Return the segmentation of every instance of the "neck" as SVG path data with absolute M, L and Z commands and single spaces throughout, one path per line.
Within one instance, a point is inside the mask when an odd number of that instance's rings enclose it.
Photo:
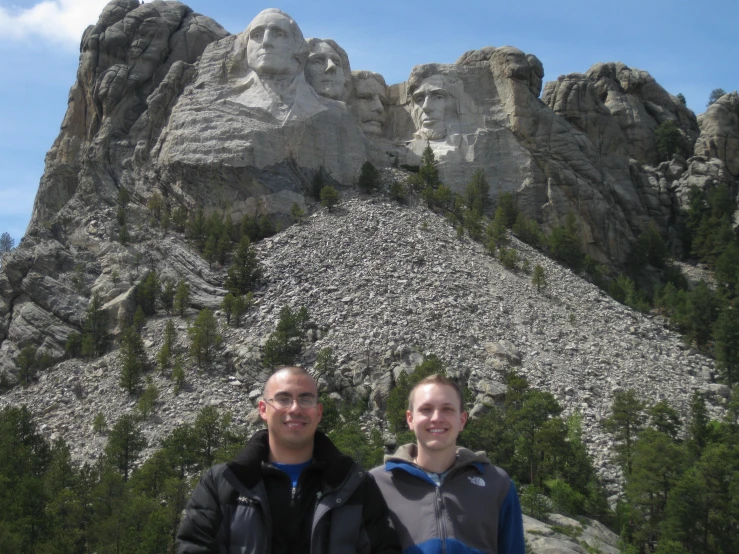
M 269 445 L 270 449 L 269 460 L 274 463 L 287 464 L 298 464 L 306 462 L 312 458 L 313 452 L 313 442 L 309 443 L 306 447 L 296 449 L 292 448 L 286 448 L 283 446 L 276 444 L 270 436 Z
M 442 473 L 452 467 L 456 460 L 456 447 L 447 450 L 430 452 L 418 447 L 418 454 L 415 461 L 418 466 L 427 471 L 435 473 Z

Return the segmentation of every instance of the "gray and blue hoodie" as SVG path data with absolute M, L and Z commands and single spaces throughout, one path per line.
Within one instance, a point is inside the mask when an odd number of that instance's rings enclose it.
M 400 537 L 404 554 L 476 554 L 480 553 L 505 554 L 525 554 L 521 508 L 515 486 L 505 471 L 491 464 L 483 452 L 475 453 L 460 446 L 457 450 L 457 461 L 443 476 L 439 484 L 427 473 L 413 462 L 417 455 L 416 444 L 407 444 L 399 448 L 394 455 L 385 457 L 385 464 L 371 471 L 390 509 L 392 522 Z

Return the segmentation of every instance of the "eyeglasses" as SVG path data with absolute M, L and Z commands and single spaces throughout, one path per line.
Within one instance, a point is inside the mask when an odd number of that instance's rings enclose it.
M 301 409 L 311 409 L 317 407 L 318 399 L 314 396 L 300 396 L 296 399 L 294 399 L 288 395 L 280 395 L 270 399 L 265 399 L 265 402 L 272 404 L 275 409 L 282 410 L 290 409 L 293 405 L 295 401 Z

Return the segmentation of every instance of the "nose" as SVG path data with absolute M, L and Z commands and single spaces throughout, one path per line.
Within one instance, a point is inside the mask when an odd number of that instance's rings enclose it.
M 374 95 L 372 99 L 371 106 L 371 110 L 372 112 L 381 114 L 384 110 L 383 105 L 380 99 L 379 95 Z
M 274 33 L 271 29 L 267 28 L 264 32 L 262 43 L 262 47 L 269 46 L 273 46 L 274 37 Z
M 331 73 L 331 74 L 336 72 L 337 68 L 336 64 L 330 58 L 329 60 L 328 58 L 325 72 L 327 73 Z
M 425 113 L 429 113 L 431 111 L 431 107 L 430 96 L 426 96 L 424 99 L 423 106 L 422 104 L 422 109 Z

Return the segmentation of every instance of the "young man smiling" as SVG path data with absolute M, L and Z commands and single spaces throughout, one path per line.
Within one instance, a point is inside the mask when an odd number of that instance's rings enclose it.
M 360 553 L 365 554 L 395 554 L 400 552 L 397 536 L 391 527 L 387 507 L 373 479 L 347 456 L 341 454 L 326 436 L 317 430 L 322 414 L 315 381 L 303 368 L 285 367 L 276 371 L 265 384 L 263 399 L 259 401 L 259 412 L 268 429 L 256 433 L 232 463 L 216 465 L 203 475 L 186 507 L 185 514 L 178 533 L 179 553 L 304 554 Z
M 467 422 L 460 389 L 454 382 L 441 375 L 432 375 L 419 382 L 411 391 L 406 416 L 409 427 L 416 435 L 417 443 L 401 446 L 394 455 L 385 457 L 385 465 L 371 470 L 389 506 L 394 527 L 399 533 L 404 553 L 425 554 L 452 552 L 460 554 L 474 553 L 521 554 L 525 552 L 521 509 L 515 488 L 509 476 L 501 469 L 492 465 L 485 455 L 456 446 L 457 437 Z

